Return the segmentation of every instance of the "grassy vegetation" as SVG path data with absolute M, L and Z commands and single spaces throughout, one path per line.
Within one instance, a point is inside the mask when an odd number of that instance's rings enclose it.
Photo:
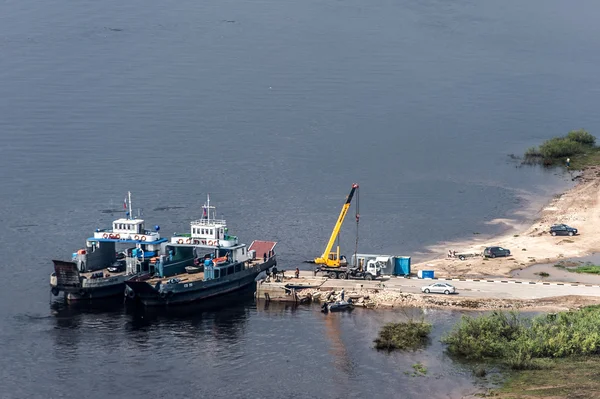
M 543 272 L 533 273 L 537 275 L 538 275 L 543 278 L 551 276 L 550 275 L 550 274 L 546 272 L 545 272 L 541 271 Z
M 427 368 L 421 363 L 419 362 L 412 365 L 414 372 L 417 375 L 426 375 L 427 373 Z
M 584 129 L 570 131 L 566 136 L 553 138 L 546 141 L 538 147 L 532 147 L 526 150 L 524 157 L 525 163 L 541 163 L 545 165 L 565 165 L 566 158 L 571 158 L 570 169 L 580 169 L 586 166 L 600 164 L 600 147 L 595 146 L 596 138 Z
M 554 266 L 561 269 L 566 270 L 570 272 L 577 273 L 596 274 L 600 274 L 600 266 L 596 265 L 583 265 L 576 267 L 567 267 L 561 264 L 555 264 Z
M 423 321 L 415 321 L 411 320 L 406 322 L 393 323 L 389 323 L 383 326 L 378 337 L 374 341 L 377 349 L 393 350 L 397 349 L 404 350 L 414 350 L 425 346 L 428 342 L 429 333 L 431 332 L 432 325 Z
M 589 399 L 600 397 L 600 306 L 590 306 L 579 310 L 541 315 L 533 318 L 525 317 L 516 312 L 508 312 L 496 311 L 480 317 L 464 317 L 450 333 L 443 338 L 450 353 L 459 357 L 484 363 L 501 364 L 512 370 L 501 388 L 483 393 L 479 396 L 500 399 L 526 399 L 541 398 L 564 399 L 570 398 Z M 476 375 L 484 376 L 486 371 L 482 369 Z
M 600 274 L 600 266 L 596 265 L 584 265 L 573 269 L 569 269 L 569 271 L 577 273 L 579 273 Z
M 511 374 L 503 387 L 486 396 L 498 399 L 523 399 L 542 398 L 565 399 L 569 398 L 588 399 L 595 399 L 599 397 L 600 387 L 600 358 L 596 357 L 565 359 L 555 360 L 552 368 L 543 370 L 529 370 Z
M 553 365 L 551 359 L 600 354 L 600 306 L 591 306 L 579 310 L 543 315 L 533 318 L 522 317 L 519 313 L 498 311 L 476 318 L 464 316 L 454 329 L 442 339 L 448 346 L 448 350 L 451 354 L 470 360 L 499 362 L 514 370 L 524 370 L 547 369 Z

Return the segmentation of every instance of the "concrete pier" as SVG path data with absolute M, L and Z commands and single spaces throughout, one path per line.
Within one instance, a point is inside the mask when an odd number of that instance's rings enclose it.
M 356 306 L 374 307 L 425 306 L 455 307 L 474 309 L 498 309 L 496 308 L 559 306 L 567 308 L 577 301 L 588 304 L 600 303 L 600 286 L 596 285 L 523 280 L 518 279 L 494 278 L 469 279 L 453 278 L 419 279 L 413 276 L 407 277 L 385 276 L 381 279 L 373 280 L 330 279 L 326 277 L 316 276 L 310 271 L 301 271 L 298 279 L 294 277 L 292 272 L 283 277 L 279 275 L 277 281 L 265 280 L 257 283 L 256 299 L 262 301 L 276 301 L 294 303 L 325 302 L 332 293 L 336 299 L 343 287 L 346 298 L 352 298 Z M 422 292 L 422 287 L 439 282 L 449 282 L 458 289 L 456 295 L 428 294 Z
M 384 281 L 380 280 L 367 281 L 365 280 L 350 280 L 330 279 L 326 277 L 316 276 L 310 271 L 301 271 L 299 278 L 295 278 L 291 272 L 283 278 L 280 274 L 276 280 L 271 279 L 271 278 L 257 282 L 256 296 L 257 300 L 299 303 L 308 302 L 312 300 L 319 300 L 318 294 L 316 298 L 307 297 L 307 291 L 313 292 L 318 291 L 323 292 L 323 298 L 328 293 L 332 291 L 339 292 L 343 287 L 346 291 L 359 292 L 367 296 L 371 292 L 377 292 L 383 288 Z
M 312 272 L 306 271 L 300 271 L 300 278 L 296 278 L 290 273 L 286 276 L 279 275 L 276 281 L 270 278 L 257 282 L 256 298 L 259 300 L 285 302 L 290 302 L 299 303 L 303 301 L 303 297 L 297 293 L 302 289 L 319 289 L 329 280 L 325 277 L 315 276 Z

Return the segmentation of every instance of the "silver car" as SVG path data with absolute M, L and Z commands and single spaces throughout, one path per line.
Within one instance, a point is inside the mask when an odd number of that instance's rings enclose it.
M 455 287 L 450 284 L 446 283 L 436 283 L 429 285 L 421 288 L 422 292 L 427 293 L 437 293 L 452 294 L 456 293 L 456 291 Z

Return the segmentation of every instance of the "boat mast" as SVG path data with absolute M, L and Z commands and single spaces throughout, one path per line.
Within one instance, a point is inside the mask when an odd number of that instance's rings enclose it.
M 208 192 L 207 194 L 207 217 L 209 223 L 210 220 L 210 198 Z
M 133 213 L 132 215 L 133 210 L 131 202 L 131 193 L 132 192 L 128 191 L 129 210 L 129 219 L 132 220 L 133 218 Z

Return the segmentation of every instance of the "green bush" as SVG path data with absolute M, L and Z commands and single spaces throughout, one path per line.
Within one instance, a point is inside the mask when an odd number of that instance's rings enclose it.
M 516 312 L 512 312 L 508 313 L 499 311 L 495 311 L 488 315 L 476 318 L 468 316 L 463 316 L 458 326 L 447 336 L 442 341 L 448 345 L 448 351 L 453 354 L 471 360 L 481 360 L 489 358 L 497 358 L 502 357 L 505 350 L 506 342 L 511 342 L 517 339 L 521 334 L 523 329 L 522 325 L 523 321 Z
M 585 145 L 575 141 L 565 138 L 553 138 L 543 143 L 539 148 L 540 153 L 544 159 L 553 159 L 567 157 L 576 155 L 584 153 L 586 149 Z
M 568 139 L 582 144 L 588 146 L 594 146 L 595 144 L 596 138 L 585 130 L 583 128 L 578 130 L 574 130 L 569 132 L 566 137 Z
M 555 165 L 557 161 L 569 157 L 574 157 L 582 155 L 592 155 L 597 148 L 595 146 L 596 138 L 584 129 L 570 131 L 565 137 L 558 137 L 547 140 L 538 148 L 534 147 L 527 149 L 524 155 L 523 163 L 528 164 L 534 164 L 541 163 L 548 166 Z
M 384 349 L 388 350 L 401 349 L 417 349 L 426 345 L 428 341 L 428 336 L 432 328 L 431 324 L 421 321 L 415 321 L 411 320 L 407 322 L 391 323 L 385 324 L 379 334 L 379 337 L 374 340 L 377 349 Z
M 547 359 L 600 354 L 600 307 L 593 306 L 578 310 L 544 315 L 530 319 L 522 317 L 515 312 L 508 313 L 497 311 L 487 315 L 475 318 L 465 316 L 453 330 L 442 339 L 450 353 L 470 360 L 495 360 L 501 362 L 514 369 L 536 369 L 545 368 L 548 364 Z

